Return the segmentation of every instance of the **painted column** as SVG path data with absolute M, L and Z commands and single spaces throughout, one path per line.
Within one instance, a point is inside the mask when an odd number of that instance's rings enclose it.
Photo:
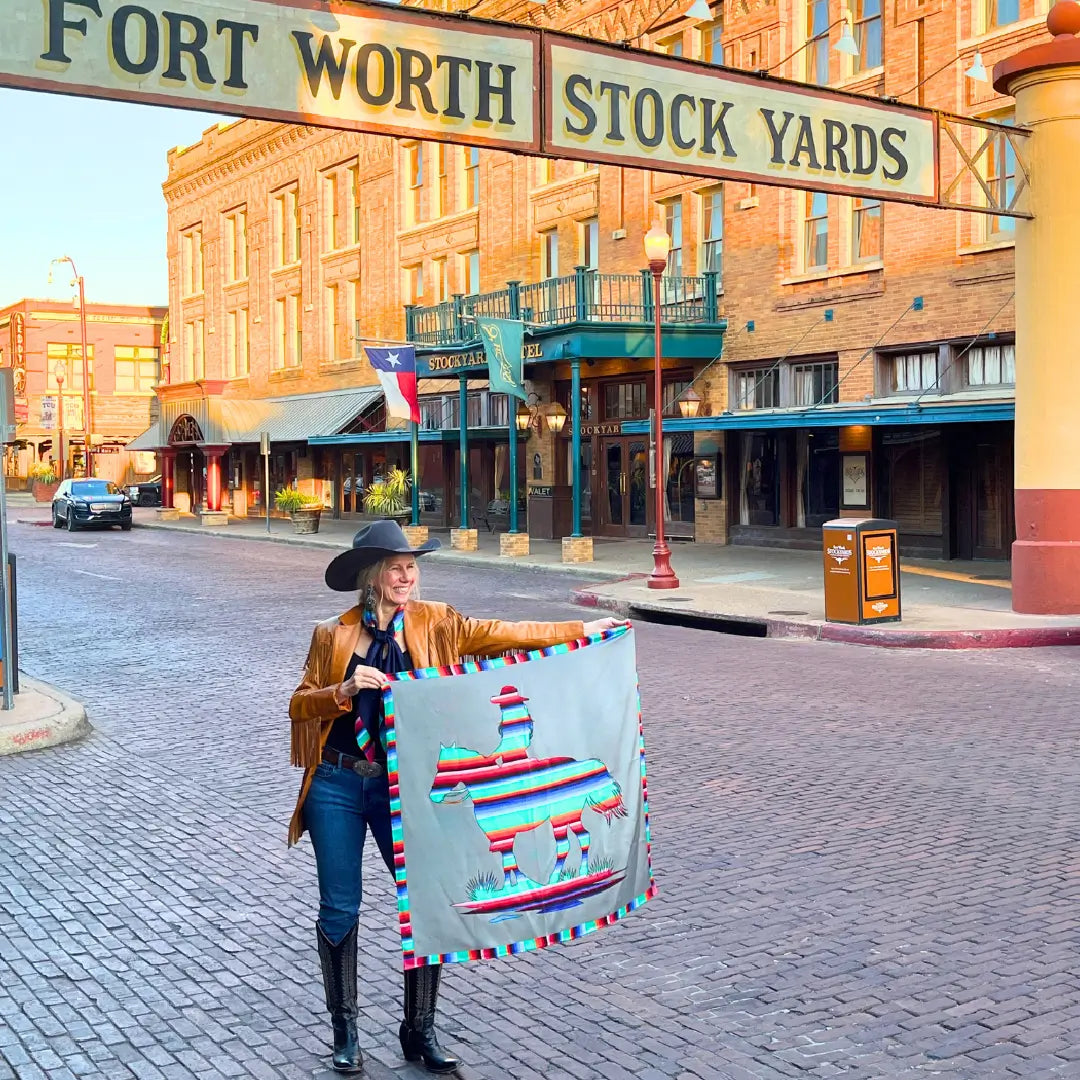
M 513 396 L 508 396 L 509 434 L 508 464 L 509 480 L 509 534 L 518 534 L 517 478 L 518 474 L 518 433 L 516 421 L 516 408 L 518 399 Z
M 469 497 L 467 415 L 468 409 L 467 376 L 461 375 L 459 379 L 459 450 L 460 520 L 460 528 L 464 530 L 469 528 Z
M 161 460 L 161 490 L 162 508 L 172 509 L 174 505 L 175 471 L 176 450 L 167 449 L 160 452 Z
M 207 485 L 205 496 L 207 510 L 213 512 L 220 512 L 222 507 L 222 487 L 221 458 L 227 448 L 221 447 L 203 447 L 202 451 L 206 459 Z
M 582 503 L 581 478 L 581 392 L 580 359 L 572 359 L 571 364 L 571 372 L 572 376 L 570 421 L 572 425 L 571 437 L 572 475 L 572 506 L 573 510 L 572 537 L 581 537 Z
M 1080 273 L 1080 198 L 1077 193 L 1076 164 L 1080 159 L 1080 39 L 1080 6 L 1070 0 L 1055 4 L 1046 21 L 1054 40 L 1033 46 L 995 66 L 994 88 L 1016 98 L 1016 123 L 1032 130 L 1025 153 L 1029 171 L 1031 220 L 1017 220 L 1015 242 L 1016 338 L 1015 505 L 1017 538 L 1012 549 L 1013 610 L 1027 613 L 1080 614 L 1080 397 L 1080 369 L 1070 344 L 1077 334 L 1076 291 Z

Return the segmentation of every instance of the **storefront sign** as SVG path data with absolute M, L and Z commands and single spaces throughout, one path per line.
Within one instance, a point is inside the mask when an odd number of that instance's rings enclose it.
M 598 435 L 602 436 L 607 435 L 617 435 L 621 434 L 622 428 L 621 423 L 600 423 L 596 424 L 582 424 L 580 430 L 581 437 L 585 438 Z
M 52 396 L 43 396 L 40 400 L 40 427 L 45 430 L 53 430 L 56 425 L 56 397 Z
M 534 486 L 529 489 L 529 497 L 537 497 L 550 498 L 553 494 L 553 488 L 550 486 Z
M 841 460 L 842 488 L 841 493 L 841 510 L 870 510 L 869 475 L 870 454 L 865 452 L 842 453 Z
M 26 422 L 29 414 L 29 405 L 26 393 L 26 374 L 25 365 L 26 361 L 25 342 L 25 314 L 19 310 L 11 314 L 9 327 L 11 352 L 11 367 L 13 371 L 14 407 L 14 417 L 17 422 Z
M 178 106 L 244 116 L 486 146 L 519 152 L 616 164 L 720 179 L 733 178 L 902 201 L 933 202 L 937 199 L 937 119 L 930 111 L 731 71 L 702 63 L 599 44 L 544 30 L 477 19 L 465 22 L 432 11 L 330 0 L 6 0 L 0 46 L 0 85 Z
M 417 355 L 418 373 L 422 375 L 426 366 L 426 373 L 450 372 L 474 368 L 487 368 L 487 362 L 483 348 L 478 348 L 464 353 L 423 355 Z M 522 349 L 523 361 L 543 359 L 542 345 L 536 342 L 526 342 Z
M 701 499 L 718 499 L 723 497 L 722 486 L 722 471 L 720 467 L 721 458 L 719 453 L 711 457 L 700 457 L 695 460 L 695 497 Z
M 176 419 L 170 431 L 168 439 L 169 445 L 203 442 L 204 437 L 201 429 L 195 418 L 187 414 L 183 414 Z

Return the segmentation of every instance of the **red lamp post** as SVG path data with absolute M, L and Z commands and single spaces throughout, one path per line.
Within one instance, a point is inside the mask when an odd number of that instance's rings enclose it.
M 66 366 L 62 360 L 58 360 L 54 367 L 54 374 L 58 387 L 57 401 L 58 413 L 58 458 L 59 470 L 58 479 L 62 481 L 65 477 L 66 457 L 64 443 L 63 387 L 66 376 Z
M 92 433 L 90 375 L 90 368 L 88 356 L 87 325 L 84 278 L 78 274 L 74 260 L 69 255 L 53 260 L 53 266 L 57 263 L 66 263 L 70 266 L 75 281 L 71 283 L 78 286 L 78 301 L 80 316 L 82 373 L 83 377 L 83 401 L 84 453 L 85 477 L 93 477 L 92 452 Z
M 662 475 L 663 453 L 663 399 L 661 365 L 662 361 L 661 318 L 661 278 L 666 268 L 671 240 L 663 224 L 657 224 L 646 234 L 644 242 L 648 265 L 653 277 L 654 337 L 654 438 L 653 451 L 655 490 L 655 527 L 656 537 L 653 552 L 654 568 L 647 582 L 649 589 L 677 589 L 680 583 L 670 564 L 670 550 L 664 536 L 664 479 Z

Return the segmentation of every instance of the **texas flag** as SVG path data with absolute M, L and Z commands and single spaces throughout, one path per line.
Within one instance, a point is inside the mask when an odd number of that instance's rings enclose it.
M 365 351 L 370 364 L 377 374 L 385 396 L 388 415 L 420 423 L 420 414 L 418 400 L 415 347 L 410 344 L 391 348 L 365 346 Z

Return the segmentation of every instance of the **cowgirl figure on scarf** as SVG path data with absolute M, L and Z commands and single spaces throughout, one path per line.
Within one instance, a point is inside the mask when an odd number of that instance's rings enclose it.
M 440 546 L 436 539 L 412 550 L 398 524 L 385 519 L 367 526 L 355 535 L 352 548 L 333 559 L 325 573 L 326 585 L 339 592 L 359 591 L 359 605 L 315 627 L 302 682 L 290 699 L 291 762 L 306 769 L 289 834 L 290 846 L 307 830 L 310 834 L 317 863 L 320 903 L 316 932 L 327 1004 L 333 1027 L 333 1068 L 352 1073 L 363 1067 L 357 1032 L 357 934 L 363 848 L 369 828 L 387 869 L 394 875 L 382 697 L 389 673 L 457 663 L 465 656 L 495 656 L 511 650 L 538 649 L 617 626 L 615 619 L 558 623 L 506 622 L 466 618 L 446 604 L 411 599 L 420 579 L 416 558 Z M 408 1061 L 420 1060 L 431 1072 L 453 1072 L 459 1061 L 440 1047 L 434 1025 L 440 966 L 427 966 L 404 972 L 404 1016 L 399 1033 L 402 1051 Z

